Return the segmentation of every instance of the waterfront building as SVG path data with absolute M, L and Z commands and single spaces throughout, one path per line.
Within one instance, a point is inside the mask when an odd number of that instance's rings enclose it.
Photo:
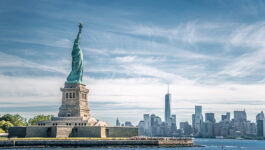
M 177 128 L 176 123 L 176 115 L 172 115 L 171 118 L 171 130 L 172 132 L 176 132 Z
M 263 137 L 264 136 L 263 131 L 264 133 L 264 125 L 263 124 L 264 120 L 258 120 L 256 121 L 257 125 L 257 136 L 259 137 Z
M 203 121 L 202 110 L 202 106 L 195 106 L 195 124 L 194 122 L 195 126 L 195 134 L 199 134 L 199 133 L 201 130 Z
M 177 135 L 176 114 L 171 115 L 171 93 L 170 95 L 169 90 L 168 88 L 168 92 L 165 96 L 165 120 L 163 123 L 160 117 L 154 114 L 148 115 L 150 114 L 144 114 L 143 116 L 143 120 L 139 122 L 138 126 L 139 130 L 139 135 L 146 136 L 168 136 L 166 137 L 175 136 Z
M 185 122 L 180 122 L 180 129 L 182 130 L 182 134 L 185 136 L 190 136 L 192 133 L 192 126 L 190 125 L 189 124 L 187 121 Z
M 195 130 L 195 114 L 192 114 L 192 126 L 194 132 Z
M 263 126 L 264 114 L 262 110 L 261 112 L 256 115 L 256 119 L 257 129 L 257 136 L 259 137 L 263 137 L 263 133 L 264 127 Z
M 264 114 L 262 113 L 256 116 L 257 120 L 261 119 L 260 120 L 262 121 L 257 121 L 258 123 L 256 124 L 252 122 L 247 120 L 247 115 L 245 111 L 246 110 L 240 111 L 234 111 L 234 117 L 231 121 L 230 118 L 230 112 L 228 112 L 224 115 L 221 116 L 221 121 L 217 122 L 216 121 L 214 115 L 214 113 L 205 113 L 205 122 L 202 122 L 201 127 L 202 128 L 197 127 L 201 124 L 199 124 L 201 109 L 202 111 L 201 107 L 195 107 L 195 114 L 192 115 L 192 120 L 195 131 L 193 131 L 193 135 L 195 136 L 204 137 L 213 137 L 218 136 L 229 137 L 227 136 L 236 137 L 247 136 L 251 137 L 255 137 L 257 134 L 257 132 L 264 132 L 264 124 L 263 120 L 261 120 L 264 116 Z M 197 130 L 200 129 L 199 131 Z
M 165 96 L 165 123 L 170 124 L 171 110 L 171 93 L 170 95 L 169 90 L 168 88 L 168 92 Z
M 253 123 L 249 121 L 247 121 L 246 134 L 248 136 L 252 136 L 253 137 L 257 135 L 257 132 L 256 123 Z
M 214 130 L 213 132 L 214 128 L 213 129 L 214 125 L 213 127 L 214 123 L 214 122 L 207 120 L 204 122 L 203 121 L 201 132 L 201 136 L 204 137 L 213 137 L 214 133 Z
M 263 137 L 265 137 L 265 119 L 263 119 Z
M 148 114 L 144 114 L 144 128 L 145 134 L 146 136 L 150 136 L 150 128 L 151 122 L 150 115 Z
M 145 134 L 145 126 L 144 128 L 145 124 L 143 120 L 141 120 L 138 125 L 137 128 L 138 126 L 138 135 L 140 136 L 144 136 Z
M 150 115 L 148 114 L 144 114 L 144 120 L 141 120 L 138 125 L 139 133 L 139 135 L 144 136 L 150 136 L 159 137 L 164 136 L 168 137 L 172 136 L 176 136 L 176 130 L 177 132 L 176 125 L 176 115 L 172 115 L 170 118 L 169 124 L 162 121 L 160 117 L 155 115 L 155 114 Z

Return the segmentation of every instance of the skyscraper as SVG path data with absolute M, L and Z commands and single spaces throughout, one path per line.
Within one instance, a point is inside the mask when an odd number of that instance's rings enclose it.
M 169 89 L 168 87 L 168 92 L 165 96 L 165 122 L 168 124 L 170 124 L 171 110 L 171 94 L 169 93 Z
M 264 114 L 262 110 L 261 113 L 257 114 L 256 118 L 257 130 L 257 135 L 258 137 L 262 137 L 263 135 L 264 130 L 263 132 L 264 129 L 263 126 Z
M 144 123 L 145 135 L 148 135 L 149 136 L 151 131 L 150 126 L 151 128 L 151 119 L 149 114 L 144 114 Z
M 227 112 L 226 115 L 226 120 L 229 121 L 230 121 L 230 112 Z
M 119 127 L 120 125 L 120 123 L 118 118 L 117 116 L 116 125 L 117 126 Z
M 171 118 L 171 131 L 176 131 L 177 128 L 176 123 L 176 115 L 172 115 Z
M 214 113 L 205 113 L 205 121 L 209 121 L 213 123 L 215 123 L 215 118 Z
M 194 131 L 195 128 L 195 114 L 192 114 L 192 125 Z
M 247 120 L 247 116 L 245 110 L 243 111 L 234 111 L 234 117 L 235 121 L 241 121 L 239 122 L 246 121 Z
M 195 106 L 195 132 L 198 133 L 200 132 L 202 125 L 203 121 L 202 110 L 202 106 Z
M 227 112 L 226 115 L 221 115 L 221 120 L 224 121 L 230 121 L 230 112 Z

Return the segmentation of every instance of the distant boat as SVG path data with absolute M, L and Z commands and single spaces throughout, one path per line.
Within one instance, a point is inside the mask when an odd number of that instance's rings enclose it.
M 217 136 L 214 138 L 219 139 L 223 139 L 225 137 L 221 136 Z

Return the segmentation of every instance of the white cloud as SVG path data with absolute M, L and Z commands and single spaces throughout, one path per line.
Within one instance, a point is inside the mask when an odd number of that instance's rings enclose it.
M 195 21 L 191 21 L 191 22 L 180 24 L 174 27 L 170 27 L 166 28 L 154 26 L 138 25 L 132 25 L 124 27 L 120 27 L 126 30 L 123 32 L 125 32 L 136 35 L 142 35 L 152 37 L 160 37 L 168 39 L 171 43 L 178 41 L 186 42 L 192 44 L 203 42 L 208 42 L 221 43 L 225 42 L 226 39 L 221 38 L 224 36 L 216 36 L 215 34 L 216 32 L 220 32 L 222 30 L 226 27 L 231 26 L 230 24 L 222 23 L 211 23 Z
M 231 33 L 229 44 L 233 46 L 235 46 L 239 47 L 239 49 L 245 48 L 246 49 L 247 47 L 247 52 L 244 53 L 231 61 L 226 65 L 222 68 L 224 69 L 217 74 L 224 75 L 222 74 L 228 75 L 234 77 L 243 77 L 255 74 L 257 72 L 259 72 L 259 70 L 264 70 L 265 56 L 265 43 L 264 45 L 265 37 L 265 22 L 260 22 L 262 23 L 258 23 L 249 25 L 244 25 L 238 26 L 238 29 Z
M 167 85 L 158 79 L 152 78 L 132 78 L 128 79 L 124 78 L 116 79 L 97 79 L 84 77 L 87 86 L 90 90 L 89 97 L 88 95 L 89 106 L 96 102 L 104 102 L 101 104 L 97 104 L 90 108 L 93 115 L 102 120 L 115 121 L 113 120 L 107 120 L 109 115 L 122 117 L 126 117 L 129 111 L 131 116 L 138 116 L 138 118 L 134 118 L 133 122 L 136 123 L 142 118 L 142 114 L 147 113 L 154 113 L 159 114 L 163 119 L 164 101 L 164 96 L 167 90 Z M 178 121 L 189 120 L 191 119 L 190 115 L 194 112 L 194 105 L 199 104 L 203 104 L 203 112 L 215 111 L 217 117 L 221 114 L 229 111 L 246 109 L 250 119 L 255 121 L 255 114 L 262 110 L 264 108 L 260 104 L 265 102 L 265 93 L 263 92 L 265 89 L 265 85 L 261 84 L 244 85 L 225 83 L 218 86 L 214 85 L 207 86 L 191 82 L 182 82 L 175 80 L 170 85 L 170 92 L 172 93 L 173 103 L 172 101 L 173 113 L 177 114 Z M 0 76 L 1 85 L 6 85 L 0 87 L 1 95 L 0 101 L 1 107 L 8 107 L 12 108 L 13 106 L 22 107 L 35 106 L 42 107 L 47 107 L 47 105 L 59 105 L 61 102 L 61 93 L 59 89 L 63 86 L 65 79 L 63 78 L 30 78 L 14 77 Z M 52 113 L 59 111 L 55 109 Z M 182 109 L 186 109 L 186 111 L 182 111 Z M 115 110 L 116 107 L 120 109 Z M 109 104 L 106 102 L 112 102 Z
M 101 55 L 108 56 L 108 53 L 106 49 L 99 49 L 84 47 L 86 48 L 81 48 L 84 52 L 84 53 L 88 55 L 95 54 Z
M 60 39 L 50 44 L 52 46 L 66 48 L 71 48 L 73 44 L 73 42 L 68 39 Z
M 144 57 L 146 58 L 135 56 L 136 55 L 131 56 L 133 55 L 128 55 L 130 56 L 116 57 L 114 58 L 117 63 L 144 63 L 142 64 L 149 63 L 154 63 L 158 61 L 162 62 L 160 61 L 162 61 L 161 59 L 159 60 L 152 57 Z
M 65 74 L 68 73 L 65 70 L 61 69 L 62 68 L 48 66 L 36 63 L 30 61 L 19 57 L 0 52 L 0 67 L 23 67 L 36 69 L 45 70 L 43 71 L 57 72 Z

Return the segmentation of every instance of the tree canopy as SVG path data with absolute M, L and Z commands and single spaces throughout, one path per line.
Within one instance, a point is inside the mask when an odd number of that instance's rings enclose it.
M 0 133 L 5 133 L 5 132 L 1 127 L 0 129 Z
M 39 121 L 50 121 L 53 116 L 51 115 L 39 115 L 29 119 L 27 123 L 27 119 L 17 114 L 16 115 L 6 114 L 2 116 L 0 116 L 0 133 L 8 132 L 8 129 L 11 127 L 16 126 L 20 126 L 37 125 L 38 120 Z
M 8 121 L 15 126 L 26 126 L 27 124 L 27 123 L 26 119 L 21 116 L 17 114 L 13 115 L 9 114 L 6 114 L 0 117 L 0 121 L 5 120 L 3 121 Z
M 43 115 L 39 115 L 37 116 L 36 116 L 32 118 L 29 119 L 28 124 L 29 125 L 37 125 L 37 122 L 40 121 L 50 121 L 53 116 L 51 115 L 46 115 L 48 116 Z
M 7 132 L 9 128 L 10 127 L 15 126 L 9 121 L 1 120 L 0 123 L 0 129 L 5 132 Z M 1 131 L 0 130 L 0 132 L 1 132 Z

